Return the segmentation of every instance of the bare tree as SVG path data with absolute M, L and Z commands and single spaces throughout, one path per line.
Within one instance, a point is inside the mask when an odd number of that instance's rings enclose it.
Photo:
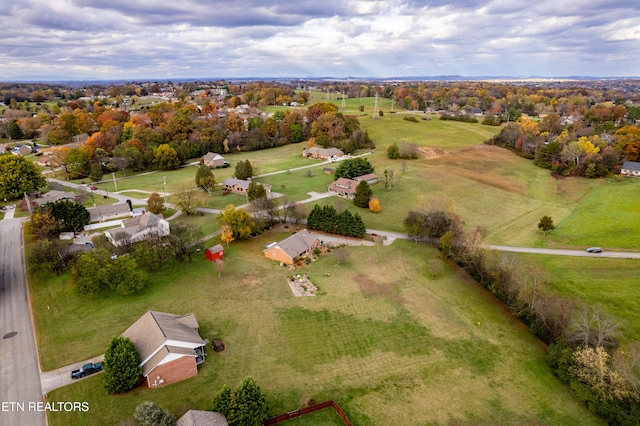
M 620 333 L 620 324 L 616 318 L 593 308 L 587 308 L 578 312 L 572 325 L 572 331 L 569 338 L 585 347 L 589 346 L 594 348 L 603 347 L 615 347 Z

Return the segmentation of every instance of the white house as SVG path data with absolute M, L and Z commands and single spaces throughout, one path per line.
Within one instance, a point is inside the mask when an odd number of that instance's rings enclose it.
M 138 242 L 146 239 L 150 236 L 165 236 L 170 234 L 170 223 L 160 216 L 149 212 L 147 212 L 139 216 L 123 220 L 121 227 L 106 231 L 105 235 L 112 244 L 117 247 L 121 245 Z

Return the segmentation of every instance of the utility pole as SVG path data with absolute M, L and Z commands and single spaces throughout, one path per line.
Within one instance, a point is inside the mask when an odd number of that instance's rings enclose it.
M 113 182 L 114 182 L 115 192 L 118 192 L 116 180 L 115 176 L 115 172 L 112 172 Z
M 163 187 L 164 199 L 165 204 L 166 202 L 166 176 L 163 176 Z
M 380 118 L 379 113 L 379 106 L 378 93 L 376 92 L 374 104 L 374 108 L 372 116 L 373 119 L 378 119 Z

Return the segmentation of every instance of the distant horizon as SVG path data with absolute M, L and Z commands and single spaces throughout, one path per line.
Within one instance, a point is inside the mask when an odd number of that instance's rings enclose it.
M 114 0 L 16 0 L 1 8 L 0 79 L 8 81 L 112 81 L 204 79 L 196 76 L 223 75 L 239 80 L 285 79 L 294 76 L 309 79 L 340 79 L 355 75 L 357 79 L 409 79 L 405 76 L 465 76 L 472 81 L 480 78 L 472 76 L 560 78 L 579 76 L 584 79 L 640 76 L 640 41 L 640 2 L 636 0 L 541 0 L 536 2 L 487 0 L 328 0 L 319 3 L 308 0 L 183 0 L 179 2 Z
M 631 80 L 640 79 L 640 75 L 618 76 L 571 75 L 561 76 L 539 76 L 535 75 L 527 76 L 491 75 L 466 76 L 462 75 L 408 75 L 406 76 L 372 77 L 356 76 L 319 76 L 315 77 L 281 76 L 217 77 L 166 77 L 160 78 L 148 77 L 126 78 L 67 78 L 59 76 L 42 77 L 32 76 L 21 78 L 6 78 L 0 77 L 0 82 L 4 83 L 43 84 L 68 83 L 97 83 L 101 82 L 108 83 L 149 82 L 185 82 L 204 81 L 208 82 L 217 81 L 296 81 L 337 82 L 354 82 L 427 81 L 533 81 L 581 81 L 614 80 Z

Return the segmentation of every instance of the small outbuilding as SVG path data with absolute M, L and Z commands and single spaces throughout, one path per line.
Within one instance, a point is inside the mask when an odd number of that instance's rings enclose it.
M 205 255 L 206 259 L 210 261 L 214 261 L 225 258 L 224 257 L 224 249 L 222 245 L 218 244 L 214 246 L 207 249 L 206 248 Z

